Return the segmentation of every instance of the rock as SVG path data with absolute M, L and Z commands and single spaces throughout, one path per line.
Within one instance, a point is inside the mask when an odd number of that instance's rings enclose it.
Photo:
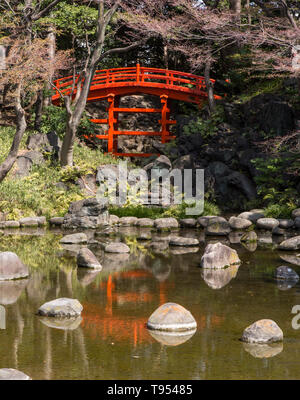
M 180 247 L 174 248 L 174 247 L 170 249 L 170 253 L 174 255 L 181 255 L 186 254 L 197 253 L 199 251 L 199 247 L 188 247 L 184 246 L 186 247 Z
M 208 224 L 205 231 L 207 235 L 226 235 L 230 233 L 231 229 L 228 222 L 225 218 L 221 217 L 217 217 L 209 219 Z
M 146 240 L 151 240 L 152 238 L 152 237 L 151 233 L 146 232 L 142 232 L 137 236 L 137 240 L 141 241 Z
M 177 229 L 179 226 L 178 221 L 174 218 L 159 218 L 154 220 L 154 226 L 159 230 L 166 230 Z
M 26 217 L 28 218 L 23 218 L 19 220 L 21 227 L 36 227 L 38 226 L 38 222 L 36 218 L 32 217 Z
M 87 243 L 88 239 L 87 240 L 87 235 L 83 233 L 75 233 L 77 234 L 72 234 L 64 236 L 60 241 L 60 243 L 65 244 L 72 244 Z
M 15 176 L 19 178 L 25 177 L 29 174 L 31 169 L 33 165 L 38 165 L 44 163 L 45 161 L 42 153 L 37 151 L 29 151 L 17 157 L 16 164 L 17 170 L 16 168 Z
M 48 327 L 56 329 L 65 330 L 73 330 L 77 329 L 80 325 L 82 321 L 82 317 L 80 316 L 78 317 L 71 317 L 66 319 L 64 318 L 46 317 L 40 318 L 40 322 L 47 326 Z
M 109 224 L 112 225 L 119 223 L 119 219 L 120 219 L 118 216 L 114 215 L 109 215 Z
M 297 236 L 290 238 L 283 241 L 278 247 L 279 250 L 296 250 L 300 249 L 300 236 Z
M 244 343 L 243 342 L 243 346 L 244 350 L 251 354 L 253 357 L 258 358 L 270 358 L 275 356 L 282 352 L 283 348 L 283 343 L 265 344 Z
M 232 216 L 229 220 L 229 224 L 232 229 L 245 229 L 249 228 L 252 224 L 253 223 L 249 220 L 244 218 L 240 218 Z
M 292 218 L 294 218 L 294 219 L 298 217 L 300 217 L 300 208 L 298 208 L 292 211 Z
M 196 227 L 197 223 L 197 220 L 193 218 L 187 218 L 185 219 L 180 219 L 180 221 L 179 222 L 181 227 L 186 228 L 192 228 Z
M 17 381 L 24 380 L 32 380 L 29 376 L 22 372 L 15 369 L 7 368 L 3 368 L 1 369 L 0 370 L 0 380 L 19 380 Z
M 168 249 L 169 247 L 169 242 L 167 241 L 154 241 L 150 243 L 149 248 L 150 248 L 155 251 L 164 251 Z
M 283 255 L 279 257 L 281 258 L 281 259 L 287 262 L 295 265 L 300 266 L 300 255 Z
M 19 228 L 20 226 L 20 225 L 19 221 L 15 221 L 9 220 L 11 221 L 5 221 L 4 223 L 4 227 L 7 228 Z
M 153 227 L 154 225 L 154 220 L 149 218 L 140 218 L 136 221 L 135 225 L 141 227 Z
M 138 218 L 136 217 L 121 217 L 119 220 L 119 224 L 123 226 L 131 226 L 135 225 L 138 220 Z
M 236 251 L 227 246 L 219 242 L 214 244 L 208 244 L 205 249 L 204 254 L 201 259 L 201 264 L 200 264 L 202 268 L 211 268 L 215 269 L 224 268 L 231 265 L 240 264 L 241 262 Z
M 39 134 L 34 134 L 29 136 L 26 143 L 28 151 L 29 150 L 38 150 L 40 149 L 47 144 L 47 137 L 45 134 L 37 133 Z
M 275 272 L 275 278 L 278 280 L 292 281 L 296 281 L 296 283 L 299 279 L 299 277 L 297 273 L 291 268 L 287 266 L 281 266 L 277 268 Z
M 202 216 L 204 217 L 199 217 L 197 220 L 198 224 L 202 227 L 205 228 L 207 227 L 210 220 L 211 219 L 217 218 L 217 216 Z
M 78 267 L 82 267 L 96 269 L 102 269 L 102 265 L 99 262 L 96 257 L 92 252 L 92 251 L 87 248 L 81 248 L 77 255 L 77 263 Z
M 241 237 L 243 236 L 243 232 L 237 231 L 233 231 L 229 233 L 228 238 L 231 244 L 239 244 L 240 242 Z
M 293 227 L 294 225 L 294 221 L 290 219 L 278 219 L 279 223 L 279 228 L 285 229 L 289 229 Z
M 38 313 L 39 315 L 51 317 L 75 317 L 80 316 L 83 309 L 82 305 L 80 303 L 77 299 L 64 298 L 60 298 L 46 303 L 39 308 Z
M 243 333 L 241 340 L 245 342 L 252 343 L 267 343 L 278 342 L 283 340 L 283 332 L 279 327 L 273 320 L 267 319 L 264 319 L 257 321 L 246 328 Z
M 17 279 L 19 280 L 0 281 L 0 304 L 3 305 L 10 305 L 15 303 L 18 299 L 27 285 L 29 281 L 28 279 Z
M 183 307 L 175 303 L 165 303 L 158 308 L 150 317 L 147 323 L 147 328 L 152 330 L 165 331 L 176 331 L 180 332 L 185 331 L 194 330 L 197 328 L 197 324 L 194 318 L 190 312 Z
M 192 331 L 183 332 L 177 333 L 179 332 L 164 332 L 156 330 L 149 330 L 149 334 L 157 341 L 162 344 L 168 346 L 177 346 L 186 342 L 193 337 L 196 331 L 196 329 Z
M 279 226 L 274 228 L 273 227 L 272 234 L 273 235 L 279 236 L 281 235 L 285 235 L 286 231 L 285 229 L 279 228 Z
M 111 243 L 106 245 L 105 248 L 105 252 L 112 253 L 128 253 L 130 252 L 130 248 L 124 243 L 119 242 L 117 243 Z
M 257 220 L 261 218 L 264 218 L 264 214 L 263 212 L 251 211 L 247 211 L 249 212 L 244 212 L 238 215 L 238 218 L 242 218 L 247 219 L 254 223 L 256 223 Z
M 64 217 L 51 217 L 49 221 L 50 225 L 56 226 L 60 226 L 62 225 L 64 221 Z
M 295 227 L 298 229 L 300 229 L 300 217 L 296 217 L 295 220 Z
M 16 254 L 12 252 L 1 252 L 0 255 L 0 281 L 6 280 L 10 280 L 24 278 L 29 276 L 29 271 L 27 266 L 22 263 L 22 262 Z
M 256 222 L 257 227 L 261 229 L 269 230 L 273 230 L 275 228 L 279 226 L 279 222 L 277 219 L 273 218 L 259 218 Z
M 220 289 L 228 284 L 232 279 L 236 277 L 239 267 L 238 265 L 231 265 L 230 267 L 221 269 L 213 269 L 203 268 L 201 272 L 201 275 L 207 285 L 213 289 Z
M 87 174 L 87 175 L 79 177 L 76 183 L 84 194 L 86 196 L 96 195 L 97 189 L 96 178 L 94 174 Z
M 174 237 L 170 240 L 169 244 L 175 246 L 195 246 L 199 245 L 199 240 L 197 239 L 185 237 Z
M 64 220 L 62 227 L 65 229 L 95 229 L 101 226 L 109 224 L 109 214 L 107 210 L 107 206 L 104 201 L 93 198 L 86 199 L 71 203 L 67 214 L 65 215 Z
M 106 227 L 100 231 L 96 231 L 95 234 L 96 237 L 101 236 L 106 236 L 113 237 L 117 236 L 117 234 L 118 232 L 116 228 L 110 227 Z

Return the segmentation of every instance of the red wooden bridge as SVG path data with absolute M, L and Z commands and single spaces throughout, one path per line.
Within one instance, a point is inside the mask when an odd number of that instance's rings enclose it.
M 107 110 L 109 116 L 104 119 L 91 119 L 92 123 L 108 125 L 108 130 L 105 135 L 93 135 L 99 139 L 107 140 L 108 144 L 107 148 L 108 152 L 118 156 L 149 156 L 152 154 L 124 153 L 118 153 L 118 135 L 151 136 L 161 136 L 161 143 L 166 143 L 175 138 L 170 131 L 170 126 L 176 124 L 176 120 L 170 120 L 170 108 L 168 102 L 169 99 L 179 100 L 196 104 L 201 108 L 204 102 L 207 98 L 206 86 L 204 77 L 178 71 L 144 67 L 138 64 L 134 67 L 116 68 L 96 71 L 92 81 L 87 102 L 93 102 L 104 99 L 108 100 L 109 106 Z M 121 131 L 118 129 L 119 121 L 119 113 L 156 113 L 161 114 L 160 120 L 158 121 L 161 126 L 161 131 Z M 131 94 L 147 94 L 159 96 L 161 101 L 161 108 L 124 108 L 120 107 L 120 97 Z M 57 79 L 54 83 L 57 89 L 55 93 L 52 97 L 53 104 L 60 105 L 61 95 L 70 95 L 71 93 L 74 81 L 73 76 Z M 220 99 L 220 96 L 215 95 L 215 99 Z M 72 95 L 76 96 L 76 89 Z M 215 81 L 211 80 L 214 85 Z

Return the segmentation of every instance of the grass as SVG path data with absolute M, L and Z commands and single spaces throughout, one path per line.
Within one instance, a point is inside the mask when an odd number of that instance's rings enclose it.
M 59 165 L 53 165 L 50 160 L 41 165 L 33 167 L 29 175 L 23 178 L 15 179 L 12 170 L 4 181 L 0 185 L 0 212 L 5 212 L 7 215 L 7 219 L 17 219 L 28 216 L 43 215 L 49 218 L 55 216 L 62 216 L 67 212 L 70 202 L 79 200 L 85 197 L 80 191 L 78 187 L 75 183 L 78 177 L 90 173 L 95 172 L 96 167 L 102 164 L 109 164 L 116 163 L 117 160 L 107 155 L 98 150 L 94 150 L 76 143 L 74 150 L 74 167 L 61 169 Z M 14 133 L 14 129 L 0 127 L 0 163 L 4 160 L 10 148 Z M 21 150 L 26 148 L 26 141 L 30 131 L 24 135 L 20 148 Z M 67 182 L 67 191 L 56 186 L 57 182 Z

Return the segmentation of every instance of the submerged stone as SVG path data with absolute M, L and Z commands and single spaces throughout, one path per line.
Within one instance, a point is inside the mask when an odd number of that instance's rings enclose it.
M 180 305 L 170 302 L 162 305 L 151 315 L 147 323 L 147 328 L 152 330 L 165 331 L 177 331 L 179 332 L 193 330 L 197 328 L 197 324 L 194 318 L 190 312 Z
M 207 285 L 213 289 L 220 289 L 228 284 L 232 279 L 236 277 L 239 267 L 238 265 L 233 265 L 229 267 L 221 269 L 213 269 L 203 268 L 201 273 L 202 277 Z
M 233 249 L 219 242 L 218 243 L 210 244 L 206 246 L 204 254 L 201 259 L 201 264 L 200 264 L 202 268 L 208 268 L 217 269 L 236 264 L 240 264 L 241 262 L 235 249 Z
M 0 380 L 32 380 L 29 376 L 22 372 L 15 369 L 7 368 L 4 368 L 0 369 Z
M 297 282 L 299 279 L 299 275 L 291 268 L 287 266 L 281 266 L 277 268 L 275 272 L 275 278 L 278 280 L 293 281 Z
M 64 236 L 60 241 L 60 243 L 65 244 L 74 244 L 87 243 L 88 239 L 87 240 L 87 235 L 84 233 L 74 233 L 76 234 L 72 234 Z
M 199 245 L 199 243 L 198 239 L 191 238 L 185 237 L 172 237 L 169 243 L 170 245 L 177 246 L 195 246 Z
M 7 280 L 11 280 L 16 279 L 25 278 L 29 276 L 29 271 L 27 266 L 22 263 L 22 262 L 16 254 L 12 252 L 1 252 L 0 255 L 0 281 Z
M 124 243 L 119 242 L 117 243 L 110 243 L 105 246 L 105 252 L 112 253 L 128 253 L 130 252 L 130 248 Z
M 81 249 L 80 249 L 77 255 L 77 263 L 78 267 L 82 267 L 96 269 L 102 269 L 102 266 L 96 257 L 92 252 L 92 251 L 87 248 L 83 248 Z
M 278 342 L 283 340 L 283 333 L 279 326 L 272 320 L 268 319 L 264 319 L 257 321 L 246 328 L 243 333 L 241 340 L 245 342 L 252 343 L 267 343 Z
M 75 317 L 80 316 L 83 309 L 82 305 L 80 303 L 77 299 L 64 298 L 60 298 L 46 303 L 39 308 L 38 313 L 39 315 L 51 317 Z

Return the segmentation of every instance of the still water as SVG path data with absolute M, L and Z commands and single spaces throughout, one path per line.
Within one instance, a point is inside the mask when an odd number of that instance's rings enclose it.
M 29 266 L 31 274 L 28 280 L 0 283 L 0 368 L 15 368 L 36 379 L 300 379 L 300 331 L 292 328 L 292 307 L 300 302 L 300 283 L 291 288 L 278 286 L 271 276 L 275 268 L 288 263 L 280 259 L 281 253 L 275 250 L 268 237 L 262 239 L 256 250 L 230 243 L 228 239 L 205 238 L 201 232 L 185 231 L 180 234 L 199 238 L 202 245 L 194 249 L 170 248 L 167 252 L 153 253 L 146 249 L 146 242 L 136 242 L 134 229 L 119 230 L 131 248 L 130 255 L 105 255 L 99 246 L 95 244 L 90 246 L 103 265 L 102 272 L 90 272 L 84 269 L 77 269 L 75 257 L 76 247 L 60 247 L 61 232 L 41 231 L 7 233 L 1 238 L 0 251 L 13 251 Z M 146 320 L 158 306 L 169 301 L 178 303 L 191 311 L 198 324 L 197 332 L 188 341 L 153 337 L 145 327 Z M 198 267 L 206 243 L 220 241 L 236 249 L 242 261 L 241 266 L 206 274 Z M 262 318 L 274 319 L 284 332 L 284 343 L 268 346 L 248 345 L 238 341 L 245 327 Z M 60 297 L 77 298 L 83 306 L 82 318 L 65 324 L 37 316 L 36 311 L 43 303 Z M 96 240 L 118 240 L 104 237 Z M 291 265 L 299 274 L 300 267 Z

